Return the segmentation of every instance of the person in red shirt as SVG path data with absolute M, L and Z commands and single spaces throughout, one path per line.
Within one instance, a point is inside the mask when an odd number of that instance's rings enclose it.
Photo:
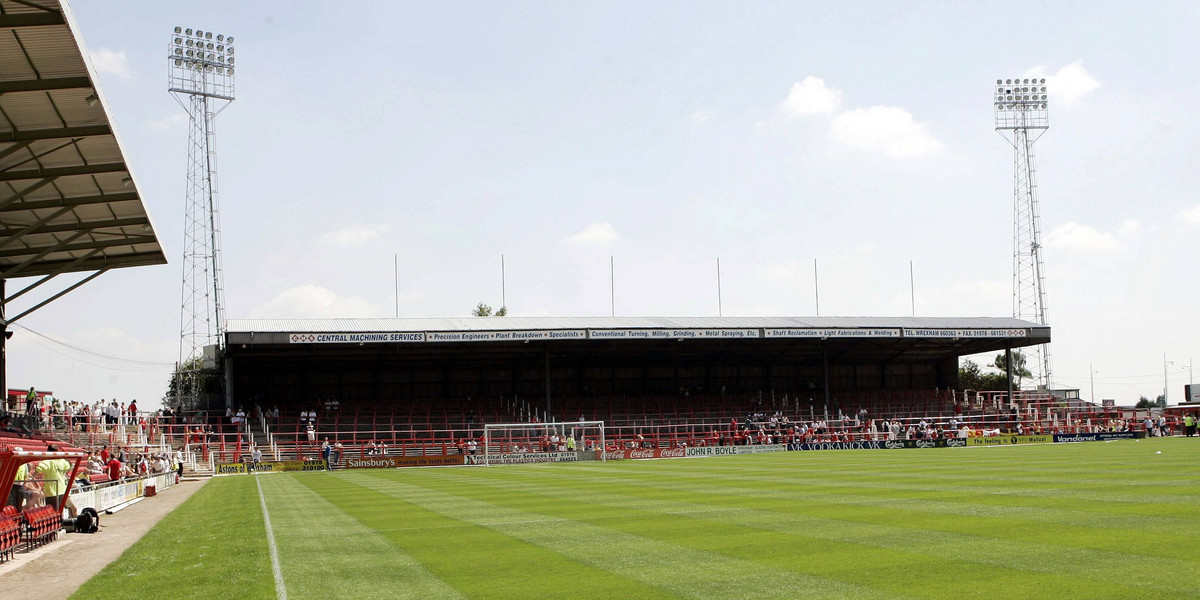
M 106 446 L 102 446 L 100 453 L 100 457 L 102 462 L 107 465 L 110 455 L 108 451 Z
M 107 472 L 109 476 L 110 480 L 116 481 L 121 478 L 122 468 L 122 463 L 115 457 L 111 457 L 106 464 Z

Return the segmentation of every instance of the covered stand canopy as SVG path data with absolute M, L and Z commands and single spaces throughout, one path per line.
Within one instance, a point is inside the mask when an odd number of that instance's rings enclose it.
M 167 263 L 121 143 L 103 95 L 68 5 L 57 0 L 0 0 L 0 389 L 6 389 L 4 343 L 14 322 L 113 268 Z M 63 274 L 88 273 L 51 291 L 48 296 L 13 316 L 7 313 L 5 305 Z M 38 278 L 17 292 L 8 293 L 6 281 L 19 278 Z

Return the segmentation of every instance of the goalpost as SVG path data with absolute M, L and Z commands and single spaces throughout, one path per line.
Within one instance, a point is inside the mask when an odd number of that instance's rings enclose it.
M 549 462 L 577 460 L 605 460 L 606 437 L 604 421 L 580 421 L 571 422 L 484 424 L 484 438 L 482 452 L 482 464 Z

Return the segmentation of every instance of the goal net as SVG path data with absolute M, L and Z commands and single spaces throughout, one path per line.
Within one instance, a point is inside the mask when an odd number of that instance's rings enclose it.
M 605 425 L 603 421 L 579 421 L 571 422 L 500 424 L 484 424 L 484 444 L 477 456 L 467 458 L 469 464 L 507 464 L 545 462 L 560 462 L 586 460 L 604 460 L 605 436 Z

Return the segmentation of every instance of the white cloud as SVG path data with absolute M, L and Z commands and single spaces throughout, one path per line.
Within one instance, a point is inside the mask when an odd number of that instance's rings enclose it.
M 361 225 L 339 230 L 329 232 L 321 236 L 320 241 L 323 244 L 342 247 L 347 247 L 360 246 L 379 239 L 381 236 L 382 227 L 375 227 Z
M 1089 226 L 1071 221 L 1052 230 L 1046 237 L 1046 245 L 1052 248 L 1059 248 L 1083 250 L 1106 250 L 1117 248 L 1120 244 L 1114 235 L 1110 233 L 1101 232 Z
M 881 151 L 894 158 L 915 158 L 939 151 L 942 146 L 928 131 L 926 124 L 916 122 L 912 115 L 903 108 L 888 106 L 873 106 L 868 108 L 845 111 L 834 117 L 832 124 L 832 135 L 835 141 L 850 147 L 862 150 Z
M 619 237 L 615 229 L 611 223 L 594 223 L 589 225 L 581 231 L 566 239 L 570 244 L 578 246 L 594 246 L 601 247 L 610 245 L 616 241 Z
M 1047 74 L 1047 70 L 1042 66 L 1036 66 L 1026 72 L 1026 76 L 1033 77 L 1043 77 L 1047 79 L 1047 91 L 1052 101 L 1059 101 L 1067 105 L 1072 104 L 1087 94 L 1101 87 L 1101 83 L 1083 67 L 1081 59 L 1060 68 L 1055 74 Z
M 1130 219 L 1124 222 L 1118 232 L 1119 235 L 1126 236 L 1135 234 L 1140 230 L 1141 224 L 1139 221 Z M 1197 208 L 1197 215 L 1195 215 L 1200 223 L 1200 205 Z
M 1185 222 L 1191 225 L 1195 225 L 1200 224 L 1200 204 L 1185 210 L 1181 214 L 1181 215 Z
M 781 108 L 793 117 L 800 117 L 823 114 L 832 114 L 840 104 L 842 95 L 841 91 L 827 86 L 823 80 L 810 75 L 800 82 L 794 84 Z
M 715 116 L 715 112 L 707 110 L 698 110 L 693 112 L 690 118 L 693 123 L 700 124 L 704 123 L 710 120 Z
M 114 75 L 122 79 L 128 79 L 132 77 L 132 72 L 125 51 L 116 51 L 105 48 L 100 48 L 90 54 L 92 64 L 99 73 Z
M 307 284 L 289 288 L 278 294 L 271 300 L 252 311 L 255 315 L 273 318 L 356 318 L 385 316 L 382 310 L 364 298 L 357 296 L 340 296 L 333 291 L 321 286 Z

